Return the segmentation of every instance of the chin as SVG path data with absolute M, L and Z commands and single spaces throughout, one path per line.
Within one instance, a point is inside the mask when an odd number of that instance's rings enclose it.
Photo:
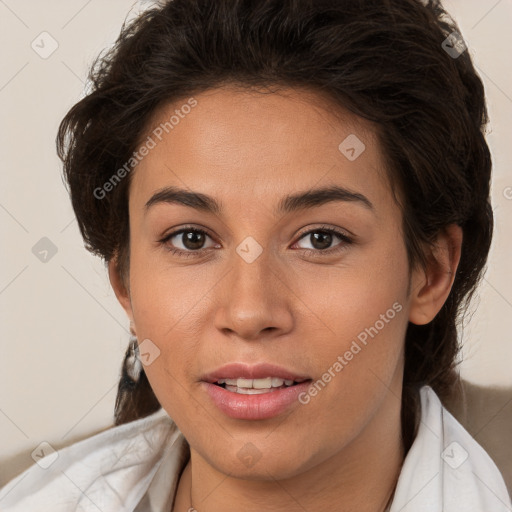
M 300 448 L 293 448 L 285 449 L 282 453 L 278 453 L 274 447 L 269 447 L 266 449 L 258 450 L 254 444 L 249 441 L 238 448 L 229 452 L 224 451 L 225 455 L 220 460 L 218 456 L 223 450 L 216 450 L 208 458 L 208 463 L 218 471 L 231 477 L 245 480 L 264 481 L 270 481 L 291 478 L 307 470 L 310 465 L 304 460 L 295 460 L 289 457 L 291 453 L 304 453 Z

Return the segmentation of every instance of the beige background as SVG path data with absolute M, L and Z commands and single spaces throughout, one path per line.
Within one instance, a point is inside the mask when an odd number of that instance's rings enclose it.
M 0 72 L 1 150 L 0 225 L 2 241 L 0 276 L 0 461 L 0 486 L 34 462 L 29 455 L 44 440 L 57 449 L 111 424 L 120 365 L 128 339 L 128 322 L 111 289 L 103 263 L 85 251 L 62 179 L 54 142 L 59 121 L 83 93 L 87 70 L 96 54 L 114 41 L 127 14 L 134 15 L 150 3 L 127 0 L 0 0 L 0 44 L 2 48 Z M 511 336 L 512 324 L 512 147 L 510 140 L 512 121 L 512 70 L 510 64 L 512 0 L 449 0 L 444 4 L 457 20 L 486 87 L 492 124 L 488 138 L 494 159 L 493 201 L 496 220 L 496 230 L 489 266 L 470 324 L 463 329 L 464 345 L 461 375 L 472 384 L 507 386 L 496 403 L 484 401 L 489 406 L 488 419 L 476 418 L 466 425 L 497 426 L 497 414 L 512 408 Z M 51 240 L 58 252 L 44 264 L 31 251 L 43 236 Z M 46 60 L 40 57 L 31 47 L 32 40 L 49 50 L 53 41 L 40 33 L 47 31 L 59 46 Z M 497 453 L 502 442 L 511 443 L 510 435 L 500 441 L 491 427 L 481 441 L 487 449 L 492 442 Z M 511 431 L 511 423 L 500 417 L 502 431 Z

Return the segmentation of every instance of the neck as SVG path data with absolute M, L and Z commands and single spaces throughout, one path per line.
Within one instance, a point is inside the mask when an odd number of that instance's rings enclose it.
M 390 392 L 375 416 L 365 429 L 342 450 L 322 462 L 290 478 L 277 480 L 270 475 L 266 480 L 251 480 L 236 478 L 218 471 L 191 448 L 191 457 L 180 479 L 174 507 L 175 512 L 194 510 L 201 512 L 212 512 L 220 510 L 231 512 L 242 510 L 249 512 L 258 512 L 265 510 L 276 512 L 293 512 L 335 510 L 342 512 L 385 512 L 392 498 L 405 454 L 402 442 L 400 412 L 400 401 L 395 393 Z

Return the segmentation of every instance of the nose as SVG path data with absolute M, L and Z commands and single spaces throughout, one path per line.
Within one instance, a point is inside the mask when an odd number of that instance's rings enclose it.
M 280 336 L 292 330 L 293 326 L 293 316 L 292 312 L 294 295 L 286 283 L 286 275 L 269 252 L 264 249 L 262 253 L 253 261 L 249 262 L 235 252 L 230 263 L 230 270 L 219 285 L 217 290 L 215 320 L 215 327 L 226 335 L 243 339 L 247 341 Z

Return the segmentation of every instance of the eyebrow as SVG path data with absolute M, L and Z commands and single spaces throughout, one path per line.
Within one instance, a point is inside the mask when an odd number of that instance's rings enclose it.
M 374 206 L 367 197 L 359 193 L 351 191 L 343 187 L 334 185 L 327 187 L 309 190 L 289 195 L 280 200 L 276 209 L 276 214 L 286 214 L 323 205 L 330 202 L 354 202 L 375 213 Z M 179 204 L 209 213 L 219 215 L 222 211 L 220 203 L 212 197 L 204 194 L 183 189 L 174 186 L 170 186 L 159 190 L 147 201 L 144 208 L 146 213 L 153 206 L 160 203 L 175 204 Z

